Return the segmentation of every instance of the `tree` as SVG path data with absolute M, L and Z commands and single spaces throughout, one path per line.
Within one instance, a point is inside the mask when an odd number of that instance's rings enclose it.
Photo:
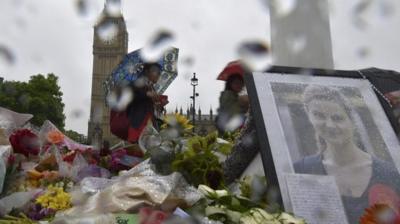
M 71 130 L 67 130 L 66 132 L 65 130 L 65 135 L 69 137 L 71 139 L 79 143 L 83 144 L 87 144 L 87 140 L 86 136 L 75 131 Z
M 29 82 L 11 81 L 4 81 L 0 85 L 0 106 L 4 107 L 17 112 L 24 113 L 29 113 L 34 115 L 31 123 L 37 126 L 41 126 L 45 120 L 49 120 L 61 130 L 63 131 L 65 125 L 64 104 L 62 101 L 62 94 L 61 89 L 58 83 L 58 77 L 53 74 L 48 74 L 46 77 L 40 74 L 31 76 Z

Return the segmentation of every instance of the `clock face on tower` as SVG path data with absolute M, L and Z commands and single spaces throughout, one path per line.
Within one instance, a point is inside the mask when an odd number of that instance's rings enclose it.
M 112 37 L 112 38 L 102 40 L 105 45 L 111 45 L 115 43 L 117 38 L 116 37 Z
M 119 31 L 118 26 L 116 23 L 110 22 L 105 22 L 98 27 L 96 31 L 98 39 L 101 41 L 99 42 L 105 45 L 110 45 L 114 44 L 117 40 L 117 38 Z

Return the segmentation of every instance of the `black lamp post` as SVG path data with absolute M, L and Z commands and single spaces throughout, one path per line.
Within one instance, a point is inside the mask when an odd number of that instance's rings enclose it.
M 195 98 L 200 95 L 199 94 L 195 92 L 197 91 L 195 89 L 198 84 L 198 79 L 196 77 L 196 73 L 193 73 L 193 77 L 191 79 L 191 84 L 193 87 L 193 94 L 190 98 L 193 100 L 193 104 L 192 119 L 193 126 L 195 126 Z M 195 129 L 196 128 L 193 128 L 193 133 Z

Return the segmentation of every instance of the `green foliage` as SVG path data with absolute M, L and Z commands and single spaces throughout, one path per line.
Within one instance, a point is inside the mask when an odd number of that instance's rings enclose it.
M 60 86 L 58 84 L 58 77 L 53 74 L 48 74 L 46 77 L 40 74 L 31 76 L 29 82 L 11 81 L 5 81 L 0 84 L 0 105 L 11 110 L 22 113 L 29 113 L 35 115 L 31 121 L 35 126 L 41 126 L 45 120 L 49 120 L 63 131 L 65 124 L 64 105 L 62 101 L 62 94 Z
M 251 190 L 251 183 L 250 183 L 247 181 L 246 181 L 249 177 L 246 176 L 246 177 L 238 183 L 240 184 L 239 187 L 241 194 L 241 196 L 245 197 L 250 198 L 252 193 Z
M 213 132 L 204 137 L 199 136 L 195 136 L 189 139 L 188 141 L 188 145 L 189 149 L 192 148 L 197 152 L 201 151 L 201 149 L 209 149 L 210 151 L 217 152 L 221 153 L 225 155 L 229 155 L 231 152 L 233 145 L 233 143 L 228 141 L 224 142 L 218 142 L 217 140 L 218 136 L 218 132 Z
M 67 130 L 66 132 L 65 130 L 65 135 L 69 137 L 71 139 L 79 143 L 83 144 L 87 144 L 87 140 L 86 136 L 75 131 L 71 130 Z
M 240 133 L 240 130 L 237 130 L 233 132 L 228 132 L 222 133 L 224 134 L 220 137 L 227 141 L 231 142 L 235 142 L 236 138 L 239 137 Z
M 216 188 L 222 187 L 224 185 L 223 180 L 223 176 L 222 167 L 217 156 L 214 154 L 217 152 L 221 152 L 220 150 L 219 143 L 217 143 L 217 133 L 212 133 L 204 137 L 195 136 L 188 139 L 187 148 L 188 149 L 177 153 L 175 159 L 172 164 L 173 170 L 182 173 L 189 182 L 195 186 L 197 186 L 201 184 L 205 184 L 211 187 Z M 227 147 L 225 147 L 224 152 L 228 152 Z
M 25 214 L 21 213 L 20 214 L 21 217 L 18 217 L 7 215 L 0 219 L 0 224 L 34 224 L 39 223 L 35 221 L 28 218 Z
M 254 175 L 252 176 L 245 176 L 239 183 L 239 188 L 241 193 L 240 195 L 244 197 L 249 198 L 254 202 L 260 204 L 258 205 L 262 205 L 263 208 L 267 208 L 267 203 L 268 205 L 267 198 L 268 200 L 267 189 L 267 181 L 265 177 L 265 176 Z

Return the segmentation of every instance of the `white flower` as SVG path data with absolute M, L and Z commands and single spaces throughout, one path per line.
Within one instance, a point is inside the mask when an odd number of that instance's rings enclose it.
M 203 194 L 206 197 L 210 198 L 214 198 L 218 197 L 216 192 L 211 188 L 205 185 L 200 185 L 199 184 L 198 189 L 202 195 Z
M 227 209 L 225 206 L 221 205 L 217 205 L 215 206 L 207 206 L 205 209 L 205 215 L 208 216 L 216 214 L 222 214 L 226 215 Z
M 228 196 L 229 195 L 228 191 L 224 190 L 216 190 L 215 192 L 218 198 L 225 196 Z
M 239 224 L 281 224 L 275 215 L 270 214 L 263 210 L 264 209 L 256 208 L 252 208 L 246 215 L 241 217 L 240 220 Z
M 231 210 L 227 210 L 226 213 L 229 219 L 230 220 L 234 222 L 234 223 L 238 223 L 239 222 L 242 215 L 240 212 L 233 211 Z
M 291 215 L 287 213 L 281 213 L 278 218 L 281 222 L 281 223 L 286 224 L 306 224 L 304 219 L 298 218 L 296 218 Z

